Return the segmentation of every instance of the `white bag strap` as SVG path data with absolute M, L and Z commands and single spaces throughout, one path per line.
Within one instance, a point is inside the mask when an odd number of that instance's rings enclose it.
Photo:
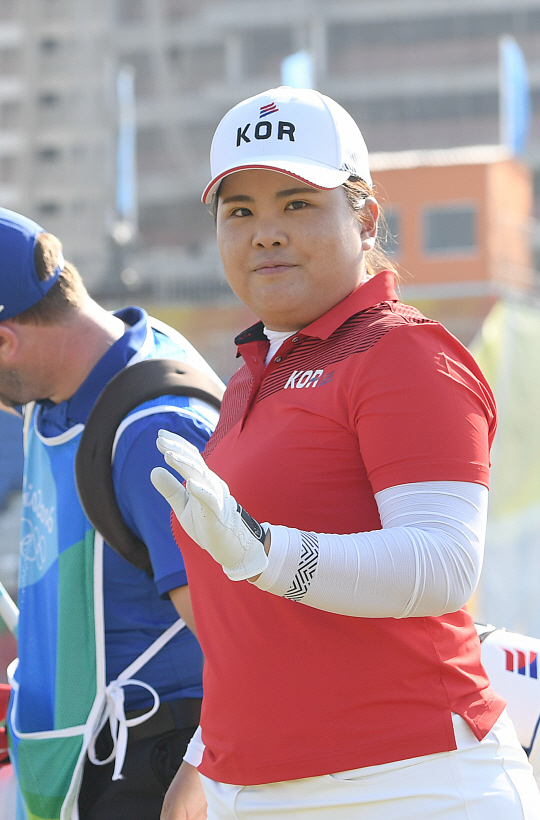
M 23 444 L 24 452 L 26 453 L 28 437 L 33 416 L 33 412 L 36 404 L 35 400 L 24 405 L 23 410 Z

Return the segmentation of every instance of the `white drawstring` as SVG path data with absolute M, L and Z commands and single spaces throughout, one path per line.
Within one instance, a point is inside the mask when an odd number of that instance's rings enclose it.
M 180 617 L 163 633 L 113 681 L 108 684 L 105 689 L 105 701 L 103 711 L 95 728 L 92 733 L 87 752 L 89 760 L 95 765 L 104 765 L 115 759 L 115 765 L 112 780 L 122 779 L 121 773 L 126 753 L 128 737 L 128 728 L 143 723 L 154 715 L 159 707 L 160 701 L 159 695 L 151 685 L 130 676 L 137 672 L 176 634 L 186 626 L 184 621 Z M 131 685 L 143 687 L 153 695 L 154 703 L 150 710 L 137 717 L 127 719 L 125 715 L 124 702 L 124 689 L 125 685 Z M 96 756 L 95 741 L 108 720 L 109 721 L 113 747 L 111 754 L 104 760 L 99 760 Z
M 109 684 L 106 688 L 106 704 L 100 720 L 92 736 L 88 749 L 88 756 L 93 765 L 104 765 L 115 759 L 115 765 L 112 780 L 122 779 L 122 770 L 127 747 L 128 735 L 128 728 L 141 724 L 153 716 L 159 707 L 160 701 L 159 696 L 154 688 L 145 682 L 134 679 L 117 679 Z M 139 716 L 127 719 L 124 708 L 124 687 L 128 685 L 140 686 L 148 690 L 154 698 L 154 703 L 150 710 Z M 107 720 L 109 721 L 113 747 L 109 756 L 102 761 L 96 757 L 95 743 Z

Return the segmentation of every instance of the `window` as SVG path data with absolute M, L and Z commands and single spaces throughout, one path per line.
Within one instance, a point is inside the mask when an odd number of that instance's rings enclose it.
M 44 216 L 55 216 L 60 214 L 61 210 L 61 206 L 58 202 L 50 201 L 40 203 L 37 207 L 40 214 Z
M 50 108 L 54 107 L 58 105 L 60 101 L 60 97 L 57 93 L 53 92 L 42 92 L 38 97 L 38 103 L 40 107 L 46 108 Z
M 61 156 L 61 153 L 59 149 L 52 147 L 46 147 L 37 151 L 37 158 L 40 162 L 49 163 L 53 163 L 58 162 Z
M 186 146 L 186 157 L 187 165 L 201 163 L 207 164 L 213 135 L 215 128 L 214 123 L 199 122 L 197 123 L 187 123 L 183 128 L 183 132 L 184 142 Z
M 175 88 L 181 90 L 195 89 L 206 83 L 219 81 L 225 75 L 225 53 L 222 44 L 210 43 L 181 49 L 176 45 L 171 46 L 167 51 L 170 73 Z
M 477 211 L 475 205 L 469 204 L 449 205 L 426 208 L 423 215 L 424 249 L 425 253 L 432 255 L 445 254 L 460 254 L 473 252 L 477 246 L 476 231 Z
M 128 65 L 132 66 L 135 72 L 135 92 L 137 97 L 146 96 L 152 94 L 155 88 L 152 66 L 152 57 L 150 52 L 144 51 L 121 54 L 119 63 L 123 65 Z
M 163 6 L 166 18 L 172 22 L 180 21 L 192 14 L 200 10 L 200 0 L 164 0 Z
M 137 164 L 140 171 L 145 172 L 163 172 L 170 171 L 171 163 L 167 148 L 166 134 L 158 126 L 142 127 L 137 134 Z
M 4 128 L 6 129 L 19 127 L 21 124 L 22 108 L 19 102 L 11 101 L 0 104 L 0 128 Z
M 2 23 L 6 21 L 17 20 L 21 13 L 18 0 L 0 0 L 0 20 Z
M 41 41 L 40 46 L 42 52 L 47 55 L 57 53 L 60 49 L 60 42 L 53 38 L 46 38 Z
M 358 123 L 375 122 L 386 123 L 444 120 L 463 117 L 496 117 L 498 112 L 498 97 L 496 92 L 487 91 L 478 93 L 390 97 L 383 99 L 351 99 L 339 100 Z
M 17 181 L 20 168 L 20 163 L 18 158 L 11 156 L 4 156 L 0 158 L 0 183 L 5 184 L 11 184 Z
M 272 74 L 279 78 L 281 61 L 296 50 L 292 31 L 287 28 L 260 28 L 244 32 L 244 71 L 249 76 L 260 77 Z
M 148 246 L 175 246 L 202 241 L 207 238 L 213 238 L 214 232 L 212 220 L 205 207 L 201 205 L 200 200 L 198 198 L 168 202 L 150 203 L 141 205 L 140 212 L 140 228 L 142 241 Z
M 5 74 L 13 74 L 21 71 L 22 61 L 22 52 L 20 48 L 16 47 L 5 47 L 0 49 L 0 73 Z
M 135 23 L 144 20 L 144 3 L 140 0 L 117 0 L 116 7 L 116 16 L 119 23 Z
M 63 39 L 53 36 L 49 36 L 42 39 L 39 43 L 39 64 L 38 69 L 42 76 L 53 74 L 60 74 L 65 75 L 66 65 L 73 56 L 73 40 Z
M 470 14 L 451 14 L 447 16 L 431 16 L 427 13 L 414 17 L 389 18 L 370 21 L 339 23 L 330 25 L 328 29 L 328 41 L 330 60 L 341 47 L 352 47 L 358 50 L 365 46 L 391 47 L 430 40 L 437 42 L 446 40 L 466 38 L 470 39 L 489 36 L 496 37 L 502 34 L 523 31 L 534 31 L 540 29 L 540 15 L 538 8 L 523 11 L 505 10 L 479 14 L 477 8 Z M 529 3 L 531 7 L 537 4 Z

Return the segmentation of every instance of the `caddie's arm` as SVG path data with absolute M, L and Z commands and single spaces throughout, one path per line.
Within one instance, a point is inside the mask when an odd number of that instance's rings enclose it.
M 149 481 L 150 471 L 163 461 L 155 446 L 156 437 L 165 420 L 178 426 L 183 434 L 198 446 L 204 446 L 210 432 L 201 423 L 198 427 L 191 419 L 171 413 L 160 412 L 140 419 L 127 427 L 118 442 L 113 468 L 113 477 L 118 504 L 125 522 L 147 546 L 152 563 L 157 590 L 161 596 L 168 596 L 176 610 L 191 632 L 196 633 L 184 564 L 170 528 L 170 506 L 153 488 Z
M 178 587 L 169 591 L 169 596 L 179 615 L 184 621 L 192 633 L 196 635 L 196 630 L 191 603 L 189 588 L 186 584 L 185 586 Z
M 165 796 L 161 814 L 161 820 L 205 820 L 207 816 L 207 805 L 199 774 L 196 768 L 184 761 L 175 776 Z

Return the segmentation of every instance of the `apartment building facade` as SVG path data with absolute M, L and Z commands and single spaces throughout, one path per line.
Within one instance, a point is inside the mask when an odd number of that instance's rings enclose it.
M 313 58 L 316 88 L 340 101 L 357 118 L 371 152 L 387 152 L 497 144 L 499 138 L 498 51 L 500 36 L 513 34 L 526 56 L 531 83 L 533 112 L 530 140 L 524 160 L 535 172 L 535 217 L 540 218 L 540 0 L 478 0 L 473 4 L 464 0 L 277 0 L 92 0 L 0 0 L 0 204 L 26 212 L 64 240 L 66 255 L 78 265 L 95 294 L 129 291 L 167 302 L 182 299 L 213 299 L 226 293 L 215 246 L 213 220 L 198 198 L 208 176 L 208 150 L 215 125 L 228 108 L 243 98 L 279 84 L 281 59 L 299 49 L 308 49 Z M 115 79 L 123 65 L 134 68 L 137 126 L 138 236 L 119 251 L 114 239 L 118 108 Z

